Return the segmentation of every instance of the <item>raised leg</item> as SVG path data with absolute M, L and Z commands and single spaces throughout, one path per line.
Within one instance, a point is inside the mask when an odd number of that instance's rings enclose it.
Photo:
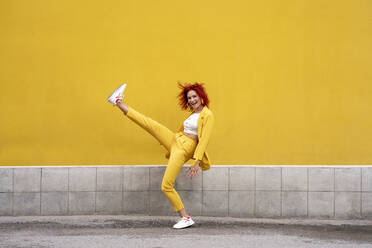
M 172 146 L 172 145 L 175 141 L 175 136 L 173 132 L 169 129 L 163 125 L 140 113 L 125 104 L 121 101 L 120 100 L 116 103 L 119 108 L 127 117 L 140 126 L 154 137 L 155 137 L 169 152 Z

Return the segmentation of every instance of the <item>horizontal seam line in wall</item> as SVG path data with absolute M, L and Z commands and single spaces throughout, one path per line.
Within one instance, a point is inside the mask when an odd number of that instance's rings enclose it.
M 204 190 L 195 190 L 181 189 L 175 189 L 178 191 L 198 191 L 202 192 Z
M 0 169 L 3 168 L 69 168 L 80 167 L 84 168 L 99 167 L 107 168 L 112 167 L 122 167 L 126 168 L 135 167 L 165 167 L 168 165 L 144 165 L 141 164 L 137 165 L 32 165 L 4 166 L 0 165 Z M 368 168 L 372 167 L 372 165 L 357 165 L 359 164 L 351 165 L 246 165 L 243 164 L 239 165 L 211 165 L 211 169 L 214 167 L 230 167 L 228 168 L 235 167 L 239 168 L 246 167 L 263 167 L 261 168 L 268 167 L 289 167 L 296 168 L 294 167 L 301 168 L 310 167 L 319 168 L 317 167 L 326 168 L 356 168 L 360 167 L 364 168 Z M 185 164 L 184 167 L 188 167 L 192 165 L 189 164 Z
M 96 190 L 96 192 L 121 192 L 124 190 Z
M 63 193 L 67 193 L 70 191 L 62 191 L 56 190 L 54 191 L 39 191 L 42 193 L 51 193 L 54 192 L 52 193 L 57 192 Z
M 244 190 L 240 190 L 230 189 L 226 191 L 244 192 L 248 192 L 261 191 L 275 191 L 276 193 L 276 191 L 280 192 L 280 190 L 255 190 L 253 189 L 249 190 L 251 189 Z
M 255 189 L 255 191 L 283 191 L 280 189 Z
M 89 191 L 75 190 L 69 190 L 71 191 L 67 191 L 71 193 L 78 192 L 98 192 L 93 190 Z
M 8 192 L 11 193 L 41 193 L 41 191 L 21 191 L 23 192 L 17 191 L 13 191 L 15 192 Z
M 317 191 L 297 190 L 273 190 L 243 189 L 237 189 L 239 190 L 233 189 L 177 189 L 175 190 L 186 191 L 269 191 L 296 192 L 328 192 L 357 193 L 372 193 L 372 191 Z M 158 190 L 128 190 L 108 191 L 81 191 L 77 190 L 63 191 L 26 191 L 18 192 L 20 191 L 15 192 L 9 191 L 11 192 L 0 192 L 1 193 L 54 193 L 58 192 L 62 193 L 75 192 L 133 192 L 154 191 L 161 191 L 160 189 Z
M 360 193 L 364 191 L 362 191 L 333 191 L 336 193 Z
M 306 189 L 302 190 L 282 190 L 282 192 L 308 192 L 308 190 Z
M 362 193 L 362 191 L 309 191 L 309 193 Z
M 201 189 L 203 190 L 199 190 L 202 191 L 229 191 L 229 189 Z

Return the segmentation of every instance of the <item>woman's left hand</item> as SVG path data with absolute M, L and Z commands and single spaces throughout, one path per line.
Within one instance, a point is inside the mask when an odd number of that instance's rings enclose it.
M 191 180 L 194 177 L 199 175 L 199 168 L 200 160 L 199 160 L 194 164 L 196 165 L 192 166 L 189 168 L 187 173 Z

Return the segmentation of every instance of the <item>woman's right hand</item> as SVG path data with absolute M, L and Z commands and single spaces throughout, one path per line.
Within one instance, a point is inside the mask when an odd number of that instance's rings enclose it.
M 199 175 L 199 168 L 200 160 L 198 160 L 195 164 L 195 165 L 190 167 L 188 170 L 187 174 L 190 178 L 191 180 L 194 177 Z

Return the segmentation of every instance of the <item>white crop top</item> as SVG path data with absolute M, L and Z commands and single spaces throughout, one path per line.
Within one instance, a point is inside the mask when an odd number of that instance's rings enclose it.
M 192 113 L 184 122 L 184 132 L 187 133 L 197 135 L 198 120 L 200 113 Z

